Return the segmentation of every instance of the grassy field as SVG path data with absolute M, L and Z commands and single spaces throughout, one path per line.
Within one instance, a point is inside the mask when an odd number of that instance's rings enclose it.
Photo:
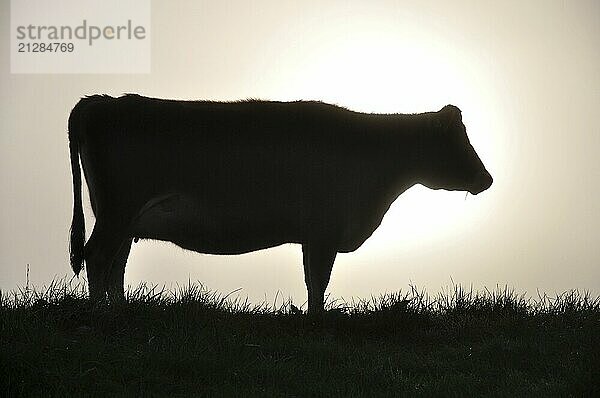
M 417 289 L 349 303 L 329 302 L 330 310 L 322 320 L 316 320 L 303 314 L 289 303 L 276 308 L 228 299 L 194 284 L 169 292 L 141 286 L 129 292 L 126 302 L 116 305 L 103 304 L 92 306 L 85 300 L 85 288 L 57 282 L 43 289 L 2 292 L 0 299 L 0 393 L 9 396 L 227 396 L 304 397 L 338 396 L 342 397 L 401 396 L 600 396 L 600 298 L 573 291 L 551 298 L 543 296 L 528 300 L 507 288 L 476 292 L 456 286 L 448 292 L 430 296 Z

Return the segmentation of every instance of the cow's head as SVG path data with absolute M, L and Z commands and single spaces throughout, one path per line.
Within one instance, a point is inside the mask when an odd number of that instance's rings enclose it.
M 459 108 L 452 105 L 447 105 L 439 111 L 430 115 L 429 131 L 423 133 L 420 138 L 420 152 L 422 173 L 420 182 L 427 187 L 434 189 L 456 190 L 467 191 L 475 195 L 489 188 L 492 184 L 493 180 L 469 141 Z

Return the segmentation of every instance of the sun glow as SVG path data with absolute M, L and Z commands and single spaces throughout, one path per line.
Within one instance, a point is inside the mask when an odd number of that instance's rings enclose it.
M 458 49 L 438 46 L 433 38 L 420 35 L 416 32 L 398 31 L 393 36 L 377 28 L 382 22 L 378 20 L 371 26 L 364 27 L 360 33 L 347 32 L 337 35 L 340 40 L 323 43 L 313 43 L 312 56 L 309 60 L 280 59 L 280 65 L 295 65 L 295 68 L 283 68 L 273 86 L 281 87 L 286 81 L 291 94 L 281 99 L 317 99 L 341 105 L 357 111 L 379 113 L 415 113 L 438 110 L 450 103 L 459 106 L 463 111 L 463 119 L 472 142 L 485 164 L 492 145 L 486 141 L 485 131 L 488 126 L 486 109 L 491 105 L 481 103 L 479 91 L 485 90 L 478 78 L 480 65 L 463 52 L 459 54 Z M 375 233 L 376 238 L 366 243 L 389 247 L 391 242 L 397 242 L 400 233 L 403 241 L 413 242 L 452 234 L 473 212 L 472 200 L 465 199 L 464 193 L 440 191 L 433 191 L 417 185 L 401 195 L 385 217 L 381 227 Z M 290 87 L 289 82 L 298 82 L 297 86 Z M 312 37 L 318 37 L 318 31 Z

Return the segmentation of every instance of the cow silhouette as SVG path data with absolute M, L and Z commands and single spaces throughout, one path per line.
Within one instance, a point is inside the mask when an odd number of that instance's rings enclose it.
M 157 99 L 128 94 L 118 98 L 102 95 L 93 95 L 80 100 L 69 115 L 69 137 L 74 199 L 69 262 L 78 275 L 85 259 L 91 300 L 120 299 L 124 294 L 124 273 L 133 238 L 169 241 L 185 249 L 212 254 L 239 254 L 290 243 L 302 244 L 305 280 L 308 291 L 309 312 L 318 313 L 323 310 L 324 296 L 336 254 L 355 251 L 373 233 L 394 200 L 409 187 L 419 183 L 433 189 L 468 191 L 475 195 L 491 187 L 492 178 L 469 142 L 459 109 L 449 104 L 437 112 L 417 114 L 367 114 L 316 101 L 278 102 L 253 100 L 233 102 L 185 101 Z M 92 209 L 96 218 L 92 234 L 86 244 L 81 192 L 80 160 L 89 190 Z

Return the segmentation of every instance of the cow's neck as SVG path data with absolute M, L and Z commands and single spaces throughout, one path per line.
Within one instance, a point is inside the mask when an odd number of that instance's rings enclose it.
M 430 122 L 428 118 L 421 114 L 414 115 L 394 114 L 387 115 L 369 115 L 366 119 L 370 136 L 371 135 L 381 143 L 377 146 L 381 152 L 375 160 L 378 167 L 374 168 L 375 172 L 384 176 L 381 180 L 387 199 L 391 203 L 402 193 L 419 182 L 419 178 L 422 174 L 422 165 L 424 161 L 425 152 L 422 146 L 421 134 L 427 134 Z

